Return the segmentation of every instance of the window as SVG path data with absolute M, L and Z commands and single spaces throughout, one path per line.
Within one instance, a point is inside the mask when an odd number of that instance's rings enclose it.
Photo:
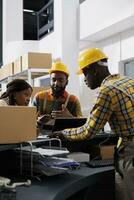
M 24 0 L 23 3 L 23 13 L 24 27 L 24 31 L 23 36 L 24 34 L 24 40 L 40 40 L 40 39 L 48 34 L 50 34 L 54 29 L 54 0 Z
M 48 77 L 40 79 L 40 86 L 41 86 L 44 87 L 42 86 L 49 87 L 50 85 L 50 77 Z
M 134 58 L 130 58 L 132 59 L 128 59 L 120 62 L 119 65 L 119 73 L 122 75 L 129 76 L 134 78 Z
M 50 75 L 48 74 L 49 75 L 45 75 L 34 79 L 34 85 L 37 87 L 48 87 L 46 88 L 50 87 Z
M 134 77 L 134 60 L 130 60 L 132 61 L 129 61 L 125 63 L 124 64 L 124 75 Z

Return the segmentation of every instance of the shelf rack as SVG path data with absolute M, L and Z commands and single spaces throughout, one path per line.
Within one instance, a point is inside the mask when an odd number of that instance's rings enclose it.
M 13 75 L 7 77 L 1 80 L 0 81 L 1 85 L 3 83 L 7 83 L 12 80 L 18 78 L 20 78 L 28 81 L 29 84 L 33 85 L 33 81 L 35 77 L 36 78 L 42 76 L 47 75 L 49 71 L 49 69 L 32 68 L 31 68 L 28 69 Z
M 59 144 L 59 149 L 62 149 L 62 144 L 60 139 L 56 138 L 50 138 L 46 139 L 39 139 L 32 141 L 28 141 L 20 144 L 20 174 L 23 175 L 23 150 L 22 150 L 24 146 L 29 146 L 30 148 L 30 176 L 33 177 L 34 177 L 33 168 L 33 145 L 35 145 L 43 143 L 43 144 L 47 142 L 49 142 L 49 148 L 52 148 L 52 141 L 57 141 Z

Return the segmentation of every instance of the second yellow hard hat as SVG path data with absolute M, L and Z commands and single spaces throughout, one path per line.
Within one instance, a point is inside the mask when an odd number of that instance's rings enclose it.
M 68 77 L 69 76 L 69 72 L 66 65 L 62 62 L 61 61 L 57 61 L 53 63 L 52 66 L 52 67 L 49 71 L 50 74 L 58 71 L 61 72 L 65 73 L 65 75 L 66 73 Z
M 97 48 L 89 48 L 91 49 L 87 49 L 82 52 L 79 57 L 78 61 L 79 65 L 79 69 L 77 73 L 78 74 L 82 74 L 83 72 L 82 70 L 87 67 L 87 66 L 96 62 L 102 59 L 109 58 L 102 52 L 103 51 Z

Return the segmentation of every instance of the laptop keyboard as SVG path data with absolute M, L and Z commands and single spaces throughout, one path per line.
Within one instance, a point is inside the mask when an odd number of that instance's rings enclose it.
M 103 160 L 92 160 L 88 162 L 86 162 L 86 165 L 93 168 L 102 167 L 110 166 L 114 166 L 114 159 L 107 159 Z

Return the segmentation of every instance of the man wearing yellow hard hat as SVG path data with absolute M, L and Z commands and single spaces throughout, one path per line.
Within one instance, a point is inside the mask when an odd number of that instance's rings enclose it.
M 111 128 L 112 132 L 121 136 L 122 141 L 122 145 L 126 146 L 125 150 L 128 154 L 123 153 L 124 159 L 124 166 L 125 170 L 123 172 L 124 177 L 124 181 L 127 193 L 128 200 L 134 199 L 134 191 L 133 187 L 134 183 L 134 167 L 132 167 L 133 163 L 134 153 L 134 143 L 132 140 L 134 139 L 133 134 L 134 136 L 134 79 L 129 77 L 121 76 L 119 74 L 115 74 L 111 75 L 108 69 L 108 64 L 107 62 L 108 58 L 102 50 L 97 48 L 91 48 L 87 49 L 80 54 L 78 62 L 79 62 L 79 67 L 78 74 L 84 74 L 84 80 L 86 85 L 91 89 L 95 89 L 99 87 L 98 95 L 95 103 L 91 111 L 90 116 L 87 121 L 84 125 L 78 128 L 66 129 L 60 132 L 54 133 L 51 137 L 58 137 L 62 139 L 66 139 L 71 141 L 84 140 L 92 138 L 104 128 L 107 121 Z M 131 169 L 128 171 L 129 167 Z
M 68 83 L 69 72 L 66 65 L 62 62 L 61 61 L 57 61 L 52 64 L 52 68 L 49 70 L 50 78 L 50 84 L 51 88 L 47 90 L 44 90 L 36 94 L 33 101 L 33 105 L 37 107 L 37 110 L 39 114 L 39 116 L 41 116 L 45 114 L 49 115 L 53 118 L 62 117 L 70 117 L 68 118 L 77 117 L 81 117 L 82 115 L 80 103 L 78 99 L 75 95 L 70 94 L 66 91 L 66 87 Z

